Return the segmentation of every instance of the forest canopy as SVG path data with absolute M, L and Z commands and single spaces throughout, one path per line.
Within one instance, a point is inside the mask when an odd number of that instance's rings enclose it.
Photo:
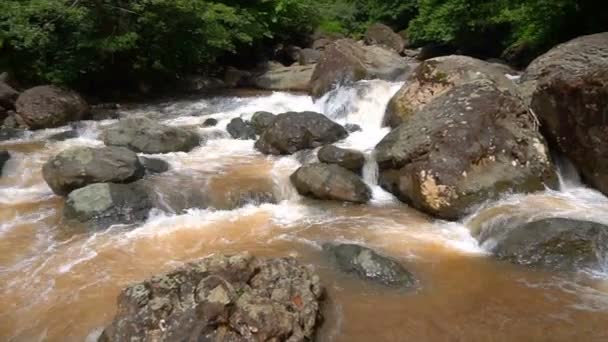
M 189 73 L 204 73 L 214 70 L 220 58 L 237 55 L 254 47 L 271 46 L 280 43 L 303 43 L 314 32 L 360 38 L 371 23 L 383 22 L 397 31 L 405 30 L 413 47 L 434 44 L 451 46 L 457 52 L 486 57 L 502 57 L 517 63 L 525 62 L 554 45 L 576 36 L 608 29 L 608 13 L 598 0 L 291 0 L 4 0 L 0 4 L 0 69 L 8 69 L 23 80 L 81 85 L 93 80 L 98 83 L 135 79 L 157 79 L 176 78 Z

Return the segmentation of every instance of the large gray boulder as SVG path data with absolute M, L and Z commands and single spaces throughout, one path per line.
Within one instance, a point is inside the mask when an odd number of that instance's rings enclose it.
M 408 117 L 406 121 L 387 135 L 376 147 L 376 159 L 379 165 L 381 186 L 407 203 L 425 212 L 440 218 L 453 220 L 461 218 L 476 206 L 510 192 L 526 193 L 544 190 L 546 186 L 557 187 L 556 173 L 544 140 L 537 130 L 534 118 L 528 112 L 519 98 L 499 89 L 493 81 L 479 80 L 454 87 Z
M 324 244 L 323 249 L 329 254 L 340 270 L 346 273 L 355 275 L 360 278 L 388 286 L 404 288 L 411 288 L 415 286 L 417 281 L 413 274 L 406 269 L 398 262 L 390 258 L 385 257 L 368 248 L 352 244 Z
M 16 109 L 17 113 L 23 120 L 27 126 L 33 129 L 50 128 L 62 126 L 72 121 L 77 121 L 86 118 L 90 113 L 90 109 L 87 103 L 80 95 L 73 91 L 67 89 L 46 85 L 32 88 L 27 90 L 20 95 L 16 102 Z
M 337 165 L 319 163 L 315 163 L 301 167 L 291 175 L 290 180 L 300 195 L 318 199 L 342 201 L 358 203 L 367 203 L 371 198 L 372 194 L 370 188 L 365 184 L 361 178 L 354 173 L 344 168 Z
M 515 83 L 506 77 L 502 68 L 494 64 L 466 56 L 452 55 L 425 60 L 413 72 L 403 86 L 393 97 L 388 104 L 384 120 L 384 125 L 394 128 L 398 126 L 417 111 L 422 109 L 435 98 L 445 93 L 456 86 L 478 80 L 489 80 L 495 83 L 498 88 L 514 95 L 519 94 Z
M 43 177 L 51 189 L 58 195 L 66 195 L 76 189 L 95 183 L 128 183 L 143 178 L 145 170 L 135 153 L 125 148 L 117 147 L 92 148 L 88 147 L 73 147 L 63 151 L 50 159 L 43 167 Z
M 254 78 L 254 85 L 261 89 L 288 91 L 309 91 L 311 78 L 316 65 L 312 65 L 296 65 L 285 67 L 281 67 L 273 68 Z
M 480 243 L 488 245 L 491 251 L 497 258 L 518 264 L 565 271 L 575 271 L 585 268 L 591 268 L 602 269 L 608 254 L 608 226 L 599 223 L 563 218 L 547 218 L 525 223 L 510 225 L 501 225 L 484 230 L 479 237 Z
M 355 150 L 339 148 L 333 145 L 327 145 L 318 150 L 317 156 L 320 162 L 331 164 L 335 164 L 345 168 L 356 173 L 361 173 L 365 163 L 365 156 L 360 152 Z
M 377 23 L 369 26 L 366 32 L 364 40 L 366 44 L 371 45 L 378 45 L 383 46 L 392 50 L 397 53 L 401 53 L 405 47 L 405 42 L 403 38 L 398 34 L 394 32 L 391 28 L 383 24 Z
M 570 159 L 581 174 L 584 182 L 608 195 L 608 118 L 606 114 L 608 110 L 608 32 L 594 35 L 581 37 L 556 47 L 534 61 L 524 73 L 522 88 L 525 96 L 529 99 L 533 111 L 539 119 L 544 134 L 553 147 Z
M 300 150 L 315 148 L 326 144 L 330 144 L 343 139 L 347 137 L 348 133 L 342 126 L 334 122 L 322 114 L 311 112 L 291 112 L 278 115 L 274 121 L 263 133 L 255 144 L 256 149 L 263 153 L 276 155 L 283 154 L 292 154 Z
M 75 190 L 69 194 L 64 209 L 64 217 L 68 220 L 73 220 L 82 223 L 86 223 L 90 229 L 103 229 L 115 224 L 128 224 L 146 220 L 151 206 L 151 202 L 144 188 L 135 183 L 129 184 L 97 183 Z
M 234 139 L 243 140 L 255 140 L 256 136 L 256 132 L 254 128 L 248 123 L 244 121 L 240 118 L 233 118 L 227 126 L 226 128 L 228 132 Z
M 254 129 L 256 134 L 261 135 L 267 128 L 271 126 L 276 119 L 276 115 L 268 112 L 263 111 L 259 111 L 254 113 L 251 119 L 251 125 Z
M 105 129 L 103 136 L 104 143 L 109 146 L 122 146 L 130 149 L 134 151 L 149 154 L 157 154 L 175 152 L 188 152 L 200 145 L 200 138 L 196 132 L 183 128 L 173 127 L 157 123 L 150 119 L 142 117 L 132 118 L 123 119 Z
M 235 256 L 216 255 L 188 264 L 163 275 L 155 276 L 140 283 L 134 284 L 123 290 L 119 297 L 117 314 L 101 335 L 99 342 L 128 341 L 278 341 L 301 342 L 314 340 L 316 330 L 321 321 L 321 303 L 323 291 L 317 275 L 308 267 L 300 265 L 294 258 L 286 258 L 262 260 L 243 253 Z
M 401 57 L 397 53 L 378 46 L 365 46 L 349 39 L 340 39 L 326 47 L 313 73 L 311 83 L 311 92 L 314 97 L 318 98 L 330 91 L 338 84 L 346 84 L 365 79 L 374 79 L 395 80 L 404 79 L 414 68 L 416 63 L 412 60 Z

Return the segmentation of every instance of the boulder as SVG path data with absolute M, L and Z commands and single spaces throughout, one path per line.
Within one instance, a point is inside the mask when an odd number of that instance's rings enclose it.
M 58 195 L 66 195 L 76 189 L 95 183 L 128 183 L 142 178 L 146 172 L 135 153 L 125 148 L 119 147 L 105 147 L 101 148 L 81 147 L 73 147 L 63 151 L 50 159 L 43 167 L 43 177 L 51 189 Z
M 293 65 L 293 66 L 273 68 L 254 78 L 253 82 L 256 87 L 262 89 L 286 91 L 309 91 L 311 78 L 316 65 Z
M 383 24 L 377 23 L 372 25 L 367 29 L 364 40 L 367 45 L 379 45 L 391 49 L 397 53 L 401 53 L 405 49 L 405 44 L 404 40 L 400 35 L 396 33 L 389 27 Z
M 565 271 L 576 271 L 582 268 L 591 268 L 602 269 L 608 253 L 608 226 L 599 223 L 563 218 L 547 218 L 525 223 L 502 226 L 482 231 L 479 242 L 490 246 L 490 250 L 498 259 L 505 260 L 518 264 Z
M 19 93 L 9 85 L 1 80 L 0 83 L 0 107 L 2 107 L 6 110 L 10 110 L 15 108 L 15 103 L 19 95 Z
M 156 174 L 163 173 L 169 170 L 170 166 L 169 163 L 161 159 L 155 158 L 143 157 L 139 157 L 140 162 L 144 167 L 147 173 Z
M 224 73 L 224 82 L 226 86 L 234 88 L 235 87 L 243 87 L 247 86 L 251 83 L 251 79 L 252 75 L 251 72 L 242 70 L 232 67 L 227 67 Z
M 296 172 L 291 175 L 290 180 L 300 195 L 323 200 L 333 200 L 360 203 L 367 203 L 371 198 L 372 194 L 370 188 L 365 184 L 361 178 L 354 173 L 342 167 L 337 165 L 318 163 L 301 166 Z
M 217 125 L 218 124 L 218 120 L 213 118 L 209 118 L 205 120 L 202 125 L 204 127 L 213 127 Z
M 227 126 L 226 128 L 228 132 L 234 139 L 243 140 L 255 140 L 256 136 L 255 129 L 249 124 L 245 122 L 240 118 L 233 118 Z
M 319 98 L 339 84 L 346 84 L 365 79 L 381 79 L 390 81 L 404 79 L 415 68 L 415 61 L 404 58 L 392 51 L 376 46 L 364 46 L 350 39 L 341 39 L 327 46 L 315 68 L 311 81 L 311 92 L 314 97 Z
M 277 116 L 271 113 L 262 111 L 257 111 L 259 112 L 254 113 L 251 119 L 251 126 L 255 129 L 256 134 L 261 135 L 266 129 L 272 125 Z
M 18 114 L 30 128 L 34 129 L 49 128 L 62 126 L 72 121 L 77 121 L 86 118 L 90 111 L 88 104 L 80 95 L 73 91 L 59 87 L 46 85 L 32 88 L 25 91 L 18 98 L 16 104 L 16 110 Z
M 355 150 L 339 148 L 333 145 L 326 145 L 319 150 L 317 155 L 320 162 L 331 164 L 335 164 L 354 172 L 360 174 L 365 163 L 365 156 L 360 152 Z
M 393 97 L 389 102 L 384 119 L 384 125 L 394 128 L 398 126 L 414 113 L 421 109 L 435 98 L 443 94 L 456 86 L 469 82 L 482 79 L 486 79 L 495 83 L 500 90 L 505 90 L 515 95 L 518 91 L 515 84 L 505 76 L 503 69 L 490 63 L 467 56 L 451 55 L 452 56 L 439 57 L 427 60 L 420 64 L 414 71 L 404 85 Z
M 214 255 L 185 265 L 166 274 L 153 277 L 124 289 L 119 296 L 117 314 L 99 338 L 99 342 L 130 341 L 278 341 L 301 342 L 314 340 L 315 332 L 321 321 L 321 303 L 323 291 L 317 275 L 308 267 L 300 265 L 294 258 L 259 259 L 244 253 L 233 256 Z
M 608 195 L 608 119 L 606 115 L 608 108 L 608 32 L 575 39 L 556 47 L 530 64 L 522 78 L 522 91 L 531 103 L 531 108 L 540 121 L 543 132 L 550 144 L 572 161 L 581 175 L 584 182 Z
M 375 156 L 379 165 L 381 186 L 405 202 L 425 212 L 440 218 L 453 220 L 461 218 L 476 206 L 510 192 L 526 193 L 544 190 L 546 186 L 557 188 L 557 176 L 544 140 L 537 130 L 535 120 L 526 109 L 520 98 L 499 89 L 495 83 L 488 80 L 479 80 L 454 87 L 410 115 L 404 123 L 389 133 L 376 147 Z
M 317 50 L 309 48 L 305 48 L 305 49 L 300 50 L 298 63 L 301 65 L 309 65 L 317 63 L 319 61 L 321 54 L 321 52 Z
M 151 204 L 147 194 L 137 183 L 129 184 L 95 183 L 84 187 L 71 192 L 68 196 L 64 209 L 64 217 L 68 220 L 73 220 L 82 223 L 86 223 L 89 228 L 96 229 L 103 229 L 115 224 L 128 224 L 138 222 L 147 219 Z
M 5 164 L 11 157 L 10 153 L 8 151 L 4 150 L 0 150 L 0 176 L 2 176 L 2 172 Z
M 311 112 L 289 112 L 283 114 L 277 115 L 276 119 L 264 132 L 255 144 L 256 149 L 263 153 L 276 155 L 283 154 L 292 154 L 300 150 L 315 148 L 326 144 L 330 144 L 340 140 L 346 138 L 348 134 L 342 126 L 334 122 L 322 114 Z
M 109 146 L 121 146 L 126 147 L 136 152 L 150 154 L 157 154 L 175 152 L 188 152 L 200 145 L 200 137 L 193 131 L 182 128 L 168 126 L 154 122 L 150 119 L 141 117 L 129 118 L 120 120 L 116 123 L 108 127 L 102 134 L 104 143 Z
M 407 288 L 411 288 L 415 286 L 417 282 L 416 278 L 398 262 L 392 259 L 383 256 L 368 248 L 352 244 L 323 244 L 323 250 L 327 252 L 341 271 L 349 274 L 353 274 L 362 279 L 393 287 Z

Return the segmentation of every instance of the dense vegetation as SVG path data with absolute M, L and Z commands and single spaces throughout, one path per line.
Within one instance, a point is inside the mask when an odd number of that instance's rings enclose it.
M 456 51 L 486 57 L 505 57 L 516 63 L 522 63 L 557 43 L 579 35 L 608 29 L 608 13 L 598 0 L 287 0 L 1 0 L 0 5 L 0 69 L 9 69 L 22 80 L 66 83 L 82 87 L 94 80 L 96 85 L 141 79 L 158 80 L 174 79 L 190 73 L 204 73 L 212 70 L 220 58 L 251 50 L 251 47 L 269 47 L 281 42 L 301 43 L 316 30 L 332 34 L 360 37 L 371 22 L 384 22 L 398 31 L 406 29 L 413 45 L 439 44 L 453 47 Z

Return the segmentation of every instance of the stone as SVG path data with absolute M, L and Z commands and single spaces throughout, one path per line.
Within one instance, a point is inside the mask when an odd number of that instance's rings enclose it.
M 577 271 L 584 268 L 603 269 L 605 260 L 608 255 L 608 226 L 596 222 L 556 217 L 558 218 L 547 218 L 519 224 L 508 224 L 483 231 L 480 237 L 480 243 L 488 245 L 492 253 L 500 260 L 506 260 L 516 264 L 562 271 Z
M 135 153 L 125 148 L 119 147 L 105 147 L 101 148 L 81 147 L 73 147 L 59 153 L 44 164 L 42 171 L 45 180 L 54 193 L 61 195 L 66 195 L 75 190 L 94 183 L 127 183 L 135 181 L 144 176 L 145 170 Z
M 213 118 L 209 118 L 205 120 L 202 125 L 204 127 L 213 127 L 217 125 L 218 124 L 218 120 Z
M 214 255 L 198 261 L 192 262 L 163 275 L 159 275 L 132 285 L 123 290 L 119 296 L 117 314 L 99 338 L 99 342 L 128 341 L 277 341 L 302 342 L 314 340 L 316 331 L 321 321 L 321 306 L 323 291 L 318 277 L 310 267 L 302 266 L 294 258 L 260 259 L 244 253 L 232 256 Z
M 55 86 L 46 85 L 44 86 L 38 86 L 27 90 L 20 95 L 16 102 L 16 112 L 24 121 L 29 128 L 35 129 L 59 127 L 73 121 L 83 120 L 90 114 L 90 110 L 86 101 L 77 93 L 73 91 Z
M 550 158 L 549 151 L 543 138 L 538 131 L 534 117 L 527 111 L 520 98 L 499 89 L 495 83 L 488 80 L 479 80 L 454 87 L 410 115 L 405 122 L 388 134 L 376 147 L 375 154 L 379 167 L 379 182 L 382 187 L 413 207 L 439 218 L 453 220 L 461 219 L 477 206 L 489 200 L 494 200 L 508 193 L 529 193 L 557 187 L 558 183 L 555 168 Z
M 404 288 L 408 289 L 416 286 L 417 281 L 413 274 L 406 269 L 398 262 L 390 258 L 385 257 L 368 248 L 353 244 L 323 244 L 323 250 L 330 255 L 334 262 L 340 270 L 348 274 L 353 274 L 362 279 L 377 283 L 386 286 Z
M 306 92 L 310 90 L 310 81 L 316 65 L 312 65 L 302 65 L 284 66 L 273 68 L 254 78 L 253 82 L 256 87 L 262 89 L 282 91 L 302 91 Z
M 366 44 L 371 45 L 378 45 L 383 46 L 392 50 L 397 53 L 401 53 L 405 49 L 405 44 L 404 40 L 400 35 L 396 33 L 389 27 L 383 24 L 377 23 L 372 25 L 367 29 L 364 40 Z
M 255 144 L 256 149 L 265 154 L 271 154 L 275 155 L 284 154 L 292 154 L 300 150 L 315 148 L 326 144 L 330 144 L 340 140 L 346 138 L 348 134 L 342 126 L 334 122 L 322 114 L 311 112 L 289 112 L 277 115 L 276 119 L 263 133 Z
M 251 119 L 251 125 L 254 129 L 256 134 L 261 135 L 267 128 L 271 126 L 276 119 L 276 115 L 271 113 L 262 111 L 257 111 L 259 112 L 254 113 Z
M 383 122 L 387 126 L 395 128 L 405 121 L 411 115 L 417 111 L 422 109 L 435 98 L 445 93 L 456 86 L 480 79 L 489 80 L 495 83 L 500 90 L 505 90 L 514 95 L 519 94 L 516 85 L 506 77 L 502 69 L 490 63 L 467 56 L 451 55 L 452 56 L 439 57 L 427 60 L 420 64 L 414 71 L 404 85 L 393 97 L 389 102 Z
M 77 130 L 69 130 L 61 132 L 52 135 L 47 138 L 48 140 L 53 141 L 63 141 L 79 137 L 79 134 Z
M 339 148 L 333 145 L 326 145 L 319 150 L 317 155 L 320 162 L 330 164 L 335 164 L 359 174 L 361 173 L 365 163 L 365 156 L 360 152 L 355 150 Z
M 316 64 L 319 60 L 321 56 L 321 52 L 317 50 L 309 48 L 305 48 L 305 49 L 300 50 L 298 63 L 301 65 L 307 65 Z
M 332 200 L 359 203 L 368 203 L 372 196 L 371 190 L 359 176 L 352 172 L 338 165 L 318 163 L 301 166 L 298 170 L 291 175 L 290 180 L 300 195 L 317 199 L 326 200 Z
M 161 159 L 155 158 L 143 157 L 139 157 L 140 162 L 144 167 L 147 173 L 155 174 L 159 174 L 168 171 L 170 167 L 169 163 Z
M 116 224 L 129 224 L 139 222 L 147 219 L 149 211 L 151 208 L 151 203 L 146 192 L 135 183 L 130 184 L 97 183 L 83 187 L 71 192 L 68 196 L 64 209 L 64 217 L 68 220 L 73 220 L 82 223 L 86 223 L 90 229 L 103 229 Z
M 363 130 L 362 129 L 360 125 L 356 124 L 345 124 L 344 127 L 349 133 L 359 132 Z
M 150 119 L 142 117 L 134 117 L 121 120 L 105 129 L 102 135 L 104 143 L 109 146 L 121 146 L 126 147 L 138 153 L 155 154 L 159 154 L 175 152 L 188 152 L 200 145 L 200 138 L 197 133 L 188 129 L 169 126 L 155 122 Z
M 230 135 L 235 139 L 242 140 L 256 140 L 256 133 L 254 128 L 240 118 L 233 118 L 227 126 L 227 130 Z

